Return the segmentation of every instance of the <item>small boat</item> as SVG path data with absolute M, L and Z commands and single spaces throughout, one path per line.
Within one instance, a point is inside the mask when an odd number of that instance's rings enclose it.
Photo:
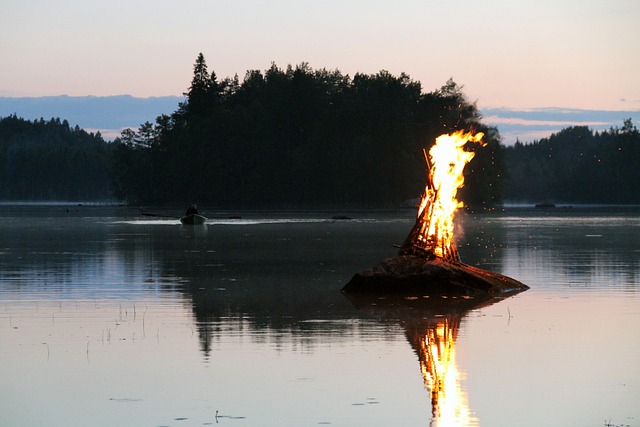
M 197 214 L 189 214 L 191 215 L 187 215 L 180 218 L 180 222 L 185 225 L 200 225 L 205 224 L 207 218 L 201 215 Z

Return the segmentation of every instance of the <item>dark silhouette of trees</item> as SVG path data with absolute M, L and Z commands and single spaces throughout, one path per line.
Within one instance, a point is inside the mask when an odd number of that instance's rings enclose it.
M 88 133 L 78 127 L 71 128 L 66 120 L 59 119 L 28 121 L 13 115 L 0 119 L 0 198 L 8 200 L 103 200 L 110 197 L 109 182 L 109 170 L 110 148 L 99 134 Z
M 487 134 L 488 147 L 477 150 L 476 166 L 470 170 L 464 195 L 473 205 L 488 206 L 500 201 L 500 178 L 503 174 L 503 151 L 497 131 L 482 125 L 476 107 L 465 99 L 460 87 L 451 80 L 439 91 L 423 94 L 420 84 L 405 74 L 394 76 L 384 70 L 374 75 L 356 74 L 352 79 L 337 70 L 314 70 L 305 63 L 283 69 L 272 63 L 267 71 L 249 70 L 241 83 L 237 76 L 219 81 L 214 72 L 210 72 L 201 53 L 196 59 L 193 78 L 184 101 L 172 115 L 157 117 L 155 124 L 145 123 L 137 131 L 127 130 L 115 141 L 113 186 L 116 197 L 136 203 L 189 203 L 193 200 L 219 207 L 248 207 L 352 205 L 357 206 L 396 206 L 406 199 L 418 197 L 424 187 L 426 170 L 422 155 L 422 147 L 428 149 L 438 135 L 460 129 L 482 131 Z
M 219 208 L 306 207 L 311 206 L 394 207 L 419 196 L 424 188 L 426 169 L 421 150 L 428 150 L 439 135 L 459 130 L 485 132 L 485 146 L 468 145 L 477 154 L 465 170 L 465 184 L 458 197 L 473 209 L 489 208 L 503 201 L 640 204 L 640 188 L 636 184 L 640 168 L 640 132 L 629 118 L 620 127 L 597 133 L 584 126 L 572 126 L 541 140 L 504 147 L 497 129 L 484 125 L 475 105 L 467 100 L 461 87 L 451 79 L 438 90 L 423 94 L 421 84 L 403 73 L 397 77 L 384 70 L 374 74 L 343 75 L 339 70 L 313 69 L 306 63 L 281 69 L 274 62 L 266 71 L 249 70 L 241 81 L 237 76 L 219 80 L 200 53 L 194 65 L 192 82 L 175 112 L 141 124 L 137 130 L 126 129 L 114 143 L 106 143 L 99 134 L 88 133 L 59 119 L 29 121 L 13 116 L 0 119 L 0 198 L 7 200 L 99 200 L 112 197 L 134 203 L 187 205 L 193 201 Z
M 504 199 L 514 201 L 546 202 L 598 203 L 607 204 L 640 204 L 640 187 L 634 184 L 638 181 L 640 166 L 640 133 L 630 119 L 626 119 L 622 128 L 612 128 L 608 131 L 596 132 L 585 126 L 575 126 L 566 128 L 551 136 L 529 144 L 518 143 L 506 149 L 508 169 L 508 178 L 505 183 Z
M 384 70 L 374 74 L 343 75 L 339 70 L 313 69 L 306 63 L 281 69 L 274 62 L 266 71 L 249 70 L 241 81 L 237 76 L 221 80 L 209 69 L 201 53 L 194 64 L 192 82 L 175 112 L 141 124 L 137 130 L 126 129 L 114 143 L 106 143 L 99 134 L 88 133 L 59 119 L 29 121 L 13 116 L 0 119 L 0 198 L 12 200 L 99 200 L 112 197 L 133 203 L 186 205 L 193 201 L 219 208 L 241 208 L 331 206 L 374 207 L 397 206 L 420 195 L 425 185 L 426 168 L 422 155 L 441 134 L 461 130 L 485 133 L 485 146 L 468 145 L 477 154 L 465 170 L 465 184 L 458 196 L 471 208 L 489 208 L 503 201 L 640 204 L 640 188 L 636 184 L 640 168 L 640 132 L 629 118 L 620 127 L 597 133 L 584 126 L 572 126 L 541 140 L 504 148 L 498 130 L 484 125 L 475 105 L 467 100 L 461 87 L 451 79 L 438 90 L 423 94 L 421 84 L 403 73 L 397 77 Z

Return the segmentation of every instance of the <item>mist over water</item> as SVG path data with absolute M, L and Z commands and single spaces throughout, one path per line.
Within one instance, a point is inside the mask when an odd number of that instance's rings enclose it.
M 640 425 L 640 368 L 640 300 L 639 293 L 640 211 L 631 209 L 510 209 L 499 213 L 459 215 L 455 232 L 462 261 L 512 277 L 530 286 L 531 290 L 495 304 L 451 311 L 445 301 L 388 305 L 386 300 L 364 302 L 347 299 L 339 290 L 356 273 L 395 253 L 413 224 L 413 211 L 348 212 L 349 220 L 332 220 L 333 212 L 243 212 L 235 218 L 214 219 L 204 227 L 182 226 L 177 219 L 143 217 L 128 208 L 85 206 L 0 206 L 0 365 L 3 371 L 0 387 L 0 424 L 27 426 L 162 426 L 230 424 L 259 426 L 340 425 L 394 425 L 567 426 Z

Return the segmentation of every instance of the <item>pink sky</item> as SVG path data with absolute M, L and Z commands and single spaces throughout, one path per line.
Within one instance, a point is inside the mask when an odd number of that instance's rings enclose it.
M 248 69 L 267 69 L 273 60 L 280 67 L 307 61 L 313 68 L 339 69 L 345 74 L 374 73 L 384 68 L 394 74 L 405 72 L 422 83 L 425 91 L 435 90 L 452 77 L 480 107 L 524 108 L 556 107 L 615 110 L 639 110 L 640 102 L 640 56 L 637 51 L 640 34 L 640 3 L 636 0 L 528 0 L 516 2 L 506 0 L 439 2 L 429 0 L 365 1 L 333 0 L 310 2 L 298 0 L 237 0 L 226 2 L 211 0 L 112 0 L 106 3 L 89 0 L 62 0 L 55 2 L 28 0 L 4 0 L 0 17 L 0 96 L 91 95 L 103 96 L 125 94 L 141 97 L 183 94 L 190 83 L 194 58 L 202 51 L 210 68 L 221 78 L 238 74 L 241 79 Z

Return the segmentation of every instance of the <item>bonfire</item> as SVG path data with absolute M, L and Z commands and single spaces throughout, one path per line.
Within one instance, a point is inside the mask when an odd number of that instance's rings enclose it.
M 426 186 L 419 205 L 416 223 L 402 247 L 401 254 L 408 255 L 420 255 L 431 258 L 436 257 L 451 262 L 456 262 L 460 261 L 453 236 L 455 212 L 464 204 L 457 200 L 457 192 L 464 184 L 463 169 L 476 154 L 472 151 L 463 150 L 468 141 L 484 145 L 482 141 L 483 133 L 472 134 L 459 131 L 452 134 L 441 135 L 429 151 L 429 155 L 423 150 L 428 170 Z
M 356 274 L 350 282 L 342 289 L 346 292 L 359 292 L 363 291 L 392 292 L 418 291 L 424 294 L 457 295 L 470 296 L 482 293 L 493 295 L 507 295 L 527 289 L 526 285 L 505 276 L 462 263 L 454 239 L 454 220 L 456 212 L 464 205 L 456 199 L 457 193 L 464 183 L 463 171 L 465 167 L 473 158 L 475 153 L 464 148 L 469 144 L 485 145 L 482 140 L 484 134 L 458 131 L 451 134 L 445 134 L 438 137 L 429 152 L 423 151 L 427 167 L 427 182 L 418 207 L 416 223 L 402 245 L 398 256 L 383 261 L 372 268 Z

